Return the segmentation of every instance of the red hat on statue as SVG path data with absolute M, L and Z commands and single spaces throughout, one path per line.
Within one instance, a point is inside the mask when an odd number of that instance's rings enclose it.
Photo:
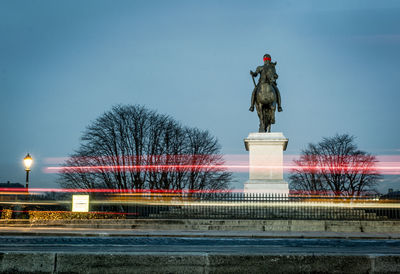
M 266 54 L 263 56 L 263 60 L 264 62 L 268 60 L 271 61 L 271 56 L 268 54 Z

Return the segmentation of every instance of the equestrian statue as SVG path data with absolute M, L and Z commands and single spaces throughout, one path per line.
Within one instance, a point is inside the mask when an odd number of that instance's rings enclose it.
M 281 102 L 281 98 L 279 89 L 278 89 L 276 81 L 278 77 L 275 67 L 277 63 L 271 62 L 271 57 L 268 53 L 263 56 L 264 65 L 257 67 L 256 72 L 250 71 L 253 81 L 255 87 L 252 93 L 251 100 L 251 105 L 249 111 L 254 111 L 254 105 L 255 105 L 259 119 L 260 123 L 259 128 L 259 132 L 271 132 L 271 125 L 275 123 L 275 110 L 277 105 L 278 109 L 278 113 L 282 111 Z M 259 76 L 258 84 L 255 83 L 255 78 L 258 74 Z

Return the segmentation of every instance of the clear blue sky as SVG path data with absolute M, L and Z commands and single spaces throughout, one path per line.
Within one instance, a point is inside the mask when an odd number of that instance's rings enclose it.
M 277 122 L 272 131 L 281 131 L 290 139 L 287 154 L 298 154 L 307 144 L 338 133 L 348 133 L 356 136 L 360 148 L 377 155 L 400 154 L 399 136 L 400 98 L 399 86 L 400 72 L 400 1 L 100 1 L 56 1 L 52 0 L 30 1 L 1 0 L 0 8 L 0 181 L 24 182 L 24 173 L 21 160 L 29 150 L 36 161 L 31 175 L 33 187 L 56 187 L 54 176 L 41 172 L 48 157 L 66 157 L 78 147 L 81 133 L 90 122 L 116 104 L 140 104 L 170 115 L 184 124 L 210 130 L 219 140 L 225 154 L 246 154 L 242 140 L 250 133 L 258 130 L 257 115 L 248 111 L 253 84 L 248 71 L 262 63 L 262 56 L 269 52 L 277 62 L 278 83 L 281 90 L 284 112 L 277 114 Z M 400 188 L 400 176 L 388 176 L 385 183 L 391 187 Z

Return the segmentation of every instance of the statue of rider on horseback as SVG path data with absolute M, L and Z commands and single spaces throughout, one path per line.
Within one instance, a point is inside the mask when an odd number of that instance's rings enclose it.
M 265 65 L 257 67 L 256 72 L 250 71 L 255 87 L 252 93 L 250 111 L 254 111 L 254 104 L 256 107 L 257 113 L 259 117 L 260 123 L 259 132 L 271 132 L 271 125 L 275 123 L 275 112 L 276 104 L 278 107 L 278 112 L 282 111 L 281 103 L 281 99 L 280 92 L 277 86 L 276 80 L 278 76 L 275 69 L 276 63 L 271 62 L 271 57 L 269 54 L 265 54 L 263 58 L 264 64 Z M 260 75 L 258 82 L 256 85 L 254 78 L 258 75 Z

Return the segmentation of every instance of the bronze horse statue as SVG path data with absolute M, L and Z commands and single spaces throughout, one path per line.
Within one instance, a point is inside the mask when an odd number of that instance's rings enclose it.
M 256 72 L 249 71 L 252 76 L 255 87 L 255 95 L 254 93 L 255 104 L 260 123 L 259 128 L 259 132 L 271 132 L 271 125 L 275 123 L 275 111 L 276 107 L 277 97 L 276 82 L 275 82 L 278 77 L 275 67 L 276 63 L 269 62 L 257 68 Z M 260 74 L 259 82 L 256 86 L 254 78 L 258 74 Z

